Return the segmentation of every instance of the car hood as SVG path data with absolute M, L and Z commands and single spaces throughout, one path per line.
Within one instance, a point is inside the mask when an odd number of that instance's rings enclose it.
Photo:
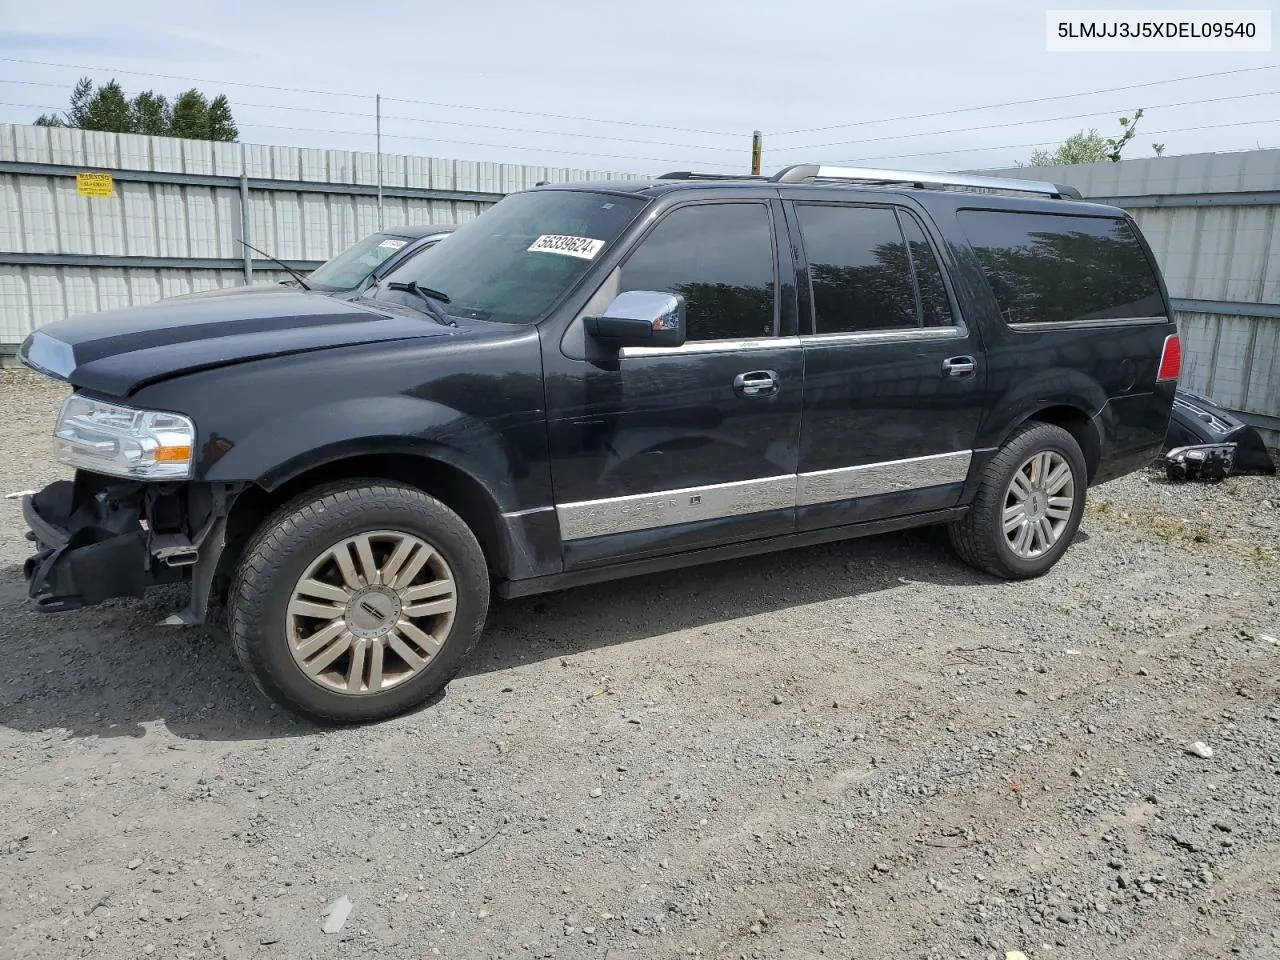
M 19 349 L 19 358 L 29 366 L 77 387 L 121 398 L 150 383 L 196 370 L 257 359 L 353 345 L 456 334 L 457 328 L 442 326 L 417 311 L 396 305 L 341 301 L 324 295 L 287 291 L 221 298 L 193 299 L 179 303 L 163 300 L 144 306 L 113 310 L 52 323 L 33 333 Z
M 295 293 L 300 291 L 296 286 L 279 283 L 261 283 L 257 284 L 217 288 L 184 294 L 180 294 L 165 298 L 166 302 L 232 297 L 255 296 L 267 294 Z

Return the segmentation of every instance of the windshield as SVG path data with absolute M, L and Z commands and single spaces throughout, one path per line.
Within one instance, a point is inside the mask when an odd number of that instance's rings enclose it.
M 327 292 L 345 291 L 357 288 L 375 268 L 395 254 L 411 241 L 388 233 L 376 233 L 361 240 L 337 256 L 324 263 L 307 277 L 307 284 L 314 289 Z
M 620 235 L 649 201 L 640 198 L 562 190 L 544 190 L 510 195 L 453 234 L 428 257 L 417 258 L 391 272 L 387 281 L 410 282 L 447 294 L 451 301 L 445 308 L 450 315 L 513 323 L 530 323 L 539 319 L 584 275 L 600 252 Z M 402 291 L 391 291 L 384 282 L 375 297 L 423 308 L 418 298 Z

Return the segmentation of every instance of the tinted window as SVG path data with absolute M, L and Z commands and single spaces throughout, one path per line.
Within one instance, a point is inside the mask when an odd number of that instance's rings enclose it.
M 665 217 L 627 260 L 620 271 L 620 291 L 647 290 L 682 294 L 687 302 L 687 340 L 708 340 L 769 337 L 774 334 L 774 256 L 770 218 L 766 205 L 756 203 L 698 205 L 677 209 Z
M 894 211 L 888 208 L 828 206 L 801 204 L 796 207 L 809 265 L 817 334 L 917 327 L 919 322 L 907 251 Z
M 387 276 L 388 280 L 412 282 L 446 293 L 452 299 L 446 310 L 451 315 L 496 321 L 524 323 L 538 321 L 585 273 L 608 245 L 617 238 L 648 203 L 643 199 L 607 194 L 561 190 L 541 190 L 509 195 L 475 219 L 461 226 L 427 256 L 416 257 Z M 389 290 L 384 282 L 376 296 L 422 309 L 420 297 Z
M 911 258 L 920 292 L 924 327 L 954 326 L 950 303 L 940 266 L 921 226 L 912 216 L 900 213 L 901 222 L 911 254 Z
M 1163 316 L 1165 312 L 1151 265 L 1130 226 L 1122 219 L 972 210 L 959 212 L 959 221 L 972 244 L 1007 323 L 1055 322 L 1138 317 Z

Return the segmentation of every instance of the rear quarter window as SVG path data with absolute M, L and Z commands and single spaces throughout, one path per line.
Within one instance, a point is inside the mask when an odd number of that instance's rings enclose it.
M 1011 324 L 1079 322 L 1166 316 L 1154 269 L 1128 221 L 1120 218 L 1059 215 L 1034 212 L 963 210 L 958 213 L 959 222 L 978 259 L 1005 321 Z

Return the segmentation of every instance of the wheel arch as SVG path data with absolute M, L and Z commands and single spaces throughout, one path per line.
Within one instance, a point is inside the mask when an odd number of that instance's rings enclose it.
M 402 483 L 432 496 L 459 515 L 478 539 L 491 573 L 503 579 L 510 571 L 511 547 L 496 496 L 470 472 L 434 450 L 409 450 L 395 446 L 372 449 L 341 444 L 314 454 L 304 463 L 273 473 L 270 480 L 252 484 L 239 494 L 228 513 L 226 545 L 219 563 L 219 580 L 225 588 L 248 541 L 265 520 L 282 505 L 309 490 L 337 481 L 367 479 L 372 481 Z
M 1017 424 L 1009 431 L 1029 422 L 1041 422 L 1058 426 L 1072 435 L 1079 445 L 1085 459 L 1088 480 L 1091 484 L 1101 462 L 1102 452 L 1101 439 L 1097 426 L 1092 418 L 1081 408 L 1065 404 L 1053 404 L 1034 411 Z
M 1037 406 L 1031 407 L 1009 421 L 1006 427 L 993 438 L 988 456 L 994 456 L 995 452 L 1006 444 L 1016 431 L 1028 423 L 1040 422 L 1055 425 L 1067 431 L 1078 442 L 1085 459 L 1087 474 L 1087 482 L 1091 483 L 1102 461 L 1102 438 L 1096 422 L 1083 407 L 1066 401 L 1047 401 Z M 975 483 L 976 490 L 976 478 L 970 477 Z

